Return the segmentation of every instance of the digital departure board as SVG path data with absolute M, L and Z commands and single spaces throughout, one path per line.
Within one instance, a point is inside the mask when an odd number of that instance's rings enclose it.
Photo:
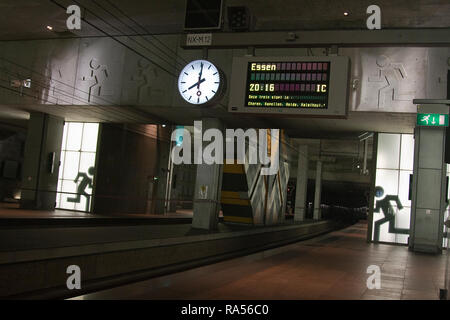
M 348 98 L 349 58 L 342 56 L 324 56 L 322 57 L 238 57 L 233 59 L 229 108 L 229 112 L 252 113 L 279 113 L 333 117 L 345 117 L 347 113 Z
M 324 61 L 318 62 L 248 62 L 246 89 L 246 96 L 245 105 L 248 107 L 259 107 L 306 108 L 327 108 L 328 104 L 328 95 L 330 68 L 330 62 Z

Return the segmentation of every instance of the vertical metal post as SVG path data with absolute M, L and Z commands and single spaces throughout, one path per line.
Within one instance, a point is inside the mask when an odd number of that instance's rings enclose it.
M 320 220 L 321 218 L 321 209 L 320 205 L 321 201 L 321 189 L 322 169 L 322 161 L 318 160 L 320 161 L 317 161 L 316 172 L 315 190 L 314 207 L 313 216 L 314 220 Z
M 368 149 L 368 139 L 365 139 L 364 142 L 364 147 L 363 164 L 363 173 L 364 175 L 367 174 L 367 165 Z

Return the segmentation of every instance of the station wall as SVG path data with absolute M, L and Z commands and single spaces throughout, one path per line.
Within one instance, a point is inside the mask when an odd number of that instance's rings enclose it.
M 95 191 L 93 212 L 98 214 L 133 213 L 137 214 L 150 213 L 162 213 L 160 206 L 164 207 L 164 200 L 167 175 L 168 158 L 170 144 L 168 131 L 154 125 L 127 125 L 101 124 L 100 141 L 98 149 L 97 174 L 95 182 Z
M 153 107 L 164 107 L 166 112 L 171 112 L 171 107 L 192 107 L 183 101 L 177 91 L 177 82 L 178 74 L 188 61 L 205 57 L 204 52 L 198 49 L 186 50 L 180 48 L 180 35 L 164 35 L 157 38 L 175 54 L 164 54 L 154 46 L 162 47 L 151 37 L 142 42 L 147 49 L 138 48 L 155 62 L 154 64 L 109 38 L 45 40 L 0 42 L 0 65 L 6 72 L 0 78 L 5 84 L 16 77 L 32 79 L 32 88 L 23 88 L 26 95 L 22 96 L 0 89 L 0 100 L 5 104 L 34 104 L 38 103 L 68 105 L 119 105 L 145 109 L 151 111 Z M 352 61 L 350 101 L 350 111 L 391 112 L 415 113 L 412 98 L 445 98 L 447 61 L 450 52 L 450 48 L 390 47 L 383 48 L 341 48 L 338 54 L 350 56 Z M 247 55 L 247 49 L 209 49 L 206 57 L 223 70 L 229 83 L 233 57 Z M 326 55 L 327 51 L 323 48 L 255 48 L 255 56 L 293 56 Z M 130 46 L 133 42 L 126 38 L 119 38 Z M 227 105 L 228 98 L 227 93 L 221 104 Z M 190 124 L 183 123 L 183 118 L 180 114 L 180 124 Z

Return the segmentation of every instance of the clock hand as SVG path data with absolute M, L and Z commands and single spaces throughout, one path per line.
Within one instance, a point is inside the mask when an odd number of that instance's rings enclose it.
M 198 89 L 200 85 L 200 84 L 204 82 L 205 81 L 207 80 L 204 78 L 201 80 L 200 80 L 196 83 L 189 87 L 188 90 L 190 90 L 195 87 L 197 86 Z
M 201 69 L 199 75 L 199 81 L 197 87 L 199 91 L 200 88 L 200 84 L 201 84 L 200 80 L 202 76 L 203 67 L 203 63 L 201 63 Z

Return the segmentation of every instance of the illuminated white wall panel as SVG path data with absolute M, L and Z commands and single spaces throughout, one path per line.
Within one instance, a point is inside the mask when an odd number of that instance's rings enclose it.
M 375 186 L 383 188 L 383 195 L 375 196 L 374 203 L 376 209 L 378 200 L 379 212 L 373 212 L 373 225 L 372 240 L 375 240 L 376 226 L 376 222 L 390 217 L 390 220 L 380 225 L 378 241 L 383 242 L 398 243 L 407 244 L 409 235 L 401 233 L 410 228 L 411 202 L 408 198 L 409 194 L 410 176 L 413 172 L 414 148 L 414 137 L 410 134 L 387 134 L 379 133 L 378 138 L 377 162 Z M 389 224 L 392 224 L 391 228 L 393 232 L 389 232 Z
M 58 185 L 57 203 L 56 208 L 90 212 L 91 207 L 92 189 L 94 177 L 93 176 L 93 169 L 89 169 L 95 167 L 96 152 L 98 136 L 99 124 L 95 123 L 85 123 L 67 122 L 64 127 L 59 176 Z

